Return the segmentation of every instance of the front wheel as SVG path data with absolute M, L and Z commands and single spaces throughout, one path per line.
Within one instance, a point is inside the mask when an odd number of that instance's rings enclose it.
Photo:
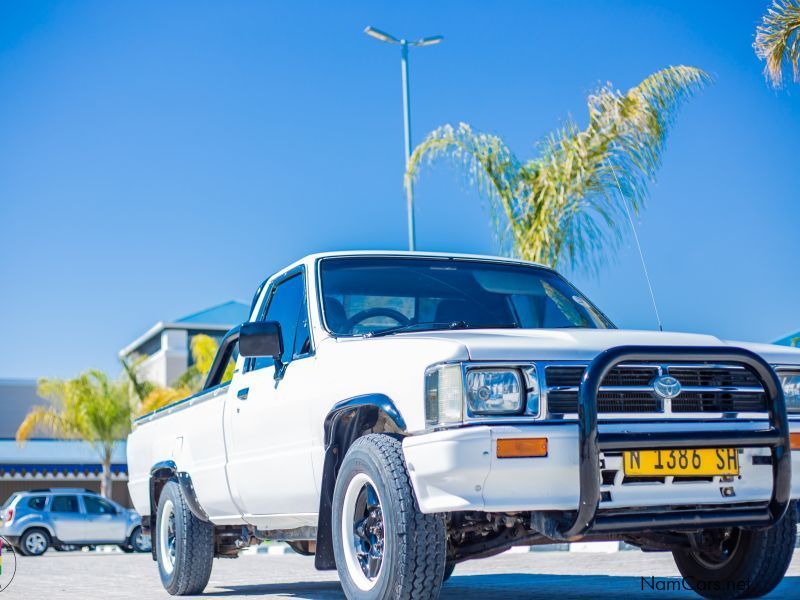
M 26 531 L 21 538 L 19 544 L 23 554 L 26 556 L 40 556 L 44 554 L 50 545 L 51 539 L 46 530 L 37 528 Z
M 201 593 L 207 584 L 211 573 L 214 548 L 214 534 L 213 525 L 209 522 L 200 521 L 191 512 L 177 483 L 170 480 L 164 487 L 159 500 L 154 540 L 160 576 L 165 589 L 172 595 L 191 595 Z
M 772 527 L 762 530 L 734 529 L 705 531 L 695 536 L 692 550 L 673 552 L 676 564 L 681 574 L 693 590 L 704 597 L 712 599 L 725 598 L 753 598 L 767 594 L 780 583 L 791 561 L 796 539 L 797 509 L 793 501 L 782 520 Z
M 414 598 L 434 599 L 438 597 L 444 576 L 446 540 L 444 518 L 440 515 L 428 515 L 421 513 L 415 499 L 404 461 L 401 442 L 396 437 L 380 434 L 371 434 L 356 440 L 346 454 L 338 475 L 333 496 L 333 540 L 336 563 L 344 593 L 349 599 L 370 600 L 385 599 L 404 600 Z

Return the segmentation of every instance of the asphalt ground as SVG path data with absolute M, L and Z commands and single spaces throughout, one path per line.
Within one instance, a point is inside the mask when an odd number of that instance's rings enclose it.
M 516 598 L 558 600 L 589 598 L 594 600 L 628 598 L 697 598 L 691 591 L 681 590 L 679 575 L 669 554 L 626 551 L 607 554 L 566 552 L 507 553 L 493 558 L 462 563 L 444 588 L 441 600 L 459 600 Z M 138 600 L 165 599 L 170 597 L 161 586 L 156 566 L 147 554 L 87 552 L 60 553 L 49 550 L 43 558 L 18 557 L 15 579 L 0 593 L 0 599 Z M 234 560 L 216 559 L 210 581 L 203 597 L 262 599 L 342 599 L 343 595 L 335 572 L 318 572 L 313 567 L 313 558 L 290 555 L 252 554 Z M 783 582 L 769 598 L 800 599 L 800 556 L 796 556 Z M 10 565 L 6 559 L 4 569 Z

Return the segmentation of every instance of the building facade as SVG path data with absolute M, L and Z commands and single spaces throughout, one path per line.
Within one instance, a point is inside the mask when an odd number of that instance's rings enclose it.
M 38 396 L 36 380 L 0 380 L 0 407 L 2 414 L 0 421 L 0 504 L 13 493 L 19 491 L 58 487 L 77 487 L 89 489 L 99 492 L 102 468 L 99 454 L 89 443 L 75 440 L 57 440 L 38 432 L 22 446 L 16 442 L 16 431 L 30 409 L 37 405 L 47 405 L 48 401 Z M 127 488 L 127 471 L 125 443 L 121 442 L 117 447 L 112 457 L 112 498 L 126 506 L 131 506 Z
M 145 357 L 137 370 L 143 378 L 163 386 L 172 385 L 193 363 L 191 348 L 192 339 L 199 334 L 205 334 L 219 341 L 230 328 L 247 320 L 250 306 L 241 302 L 229 301 L 169 322 L 159 322 L 138 338 L 119 352 L 119 358 L 129 360 L 135 357 Z
M 16 443 L 16 431 L 32 407 L 39 405 L 48 406 L 48 400 L 37 395 L 37 381 L 32 379 L 0 379 L 0 505 L 14 492 L 26 490 L 61 487 L 78 487 L 99 491 L 102 471 L 100 456 L 92 445 L 82 441 L 54 439 L 39 431 L 23 445 Z M 146 357 L 140 367 L 142 377 L 164 386 L 171 384 L 193 364 L 190 349 L 192 337 L 202 333 L 218 340 L 232 327 L 247 319 L 250 306 L 240 302 L 231 301 L 167 322 L 159 322 L 118 354 L 122 358 L 130 358 L 134 355 Z M 126 506 L 131 506 L 126 484 L 128 478 L 125 442 L 121 441 L 117 446 L 112 458 L 112 498 Z

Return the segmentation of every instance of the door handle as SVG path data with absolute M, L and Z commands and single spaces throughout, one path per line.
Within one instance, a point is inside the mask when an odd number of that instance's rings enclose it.
M 246 400 L 248 397 L 249 392 L 249 388 L 241 388 L 237 393 L 237 397 L 241 400 Z

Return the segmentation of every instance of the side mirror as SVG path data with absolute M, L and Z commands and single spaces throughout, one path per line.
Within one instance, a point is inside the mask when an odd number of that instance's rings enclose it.
M 276 365 L 280 363 L 280 359 L 283 354 L 283 347 L 280 323 L 276 321 L 267 321 L 265 322 L 248 322 L 241 325 L 239 333 L 239 355 L 246 357 L 270 357 L 275 359 Z

